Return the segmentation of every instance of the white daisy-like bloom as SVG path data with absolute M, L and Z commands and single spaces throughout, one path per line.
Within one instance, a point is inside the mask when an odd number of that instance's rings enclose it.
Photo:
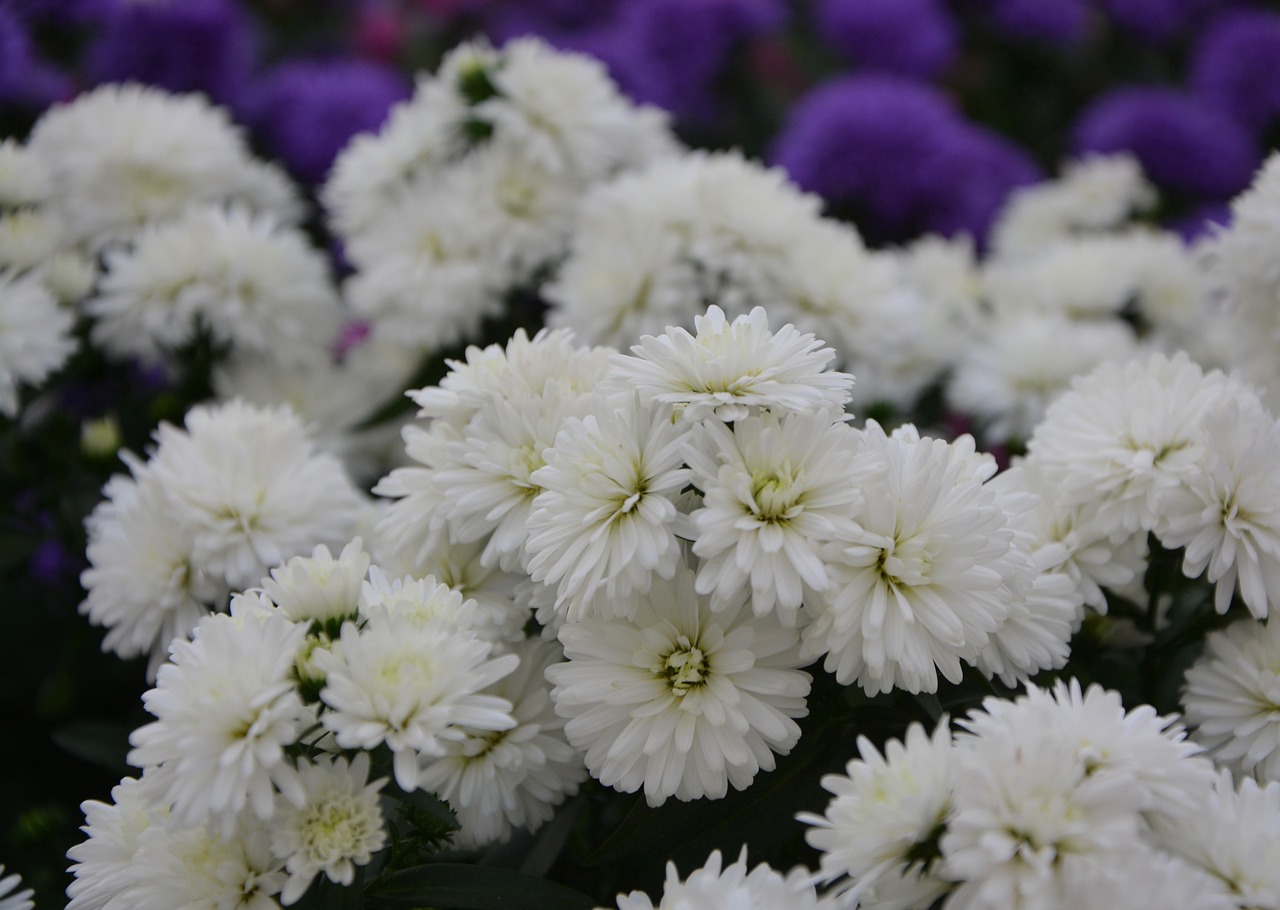
M 1071 389 L 1053 402 L 1027 444 L 1030 455 L 1038 460 L 1047 482 L 1058 488 L 1064 506 L 1083 506 L 1095 516 L 1099 528 L 1116 541 L 1159 526 L 1171 498 L 1188 479 L 1204 471 L 1209 443 L 1202 430 L 1205 415 L 1245 392 L 1240 383 L 1215 370 L 1207 374 L 1183 352 L 1171 357 L 1157 352 L 1144 359 L 1123 363 L 1107 362 L 1073 381 Z
M 327 709 L 320 718 L 342 749 L 372 749 L 384 743 L 393 753 L 393 769 L 397 785 L 409 792 L 418 786 L 421 758 L 442 755 L 445 741 L 464 737 L 463 727 L 491 731 L 507 730 L 515 725 L 509 700 L 480 693 L 494 682 L 513 671 L 519 663 L 516 655 L 491 656 L 492 645 L 441 617 L 427 618 L 385 608 L 373 611 L 363 629 L 347 622 L 330 649 L 316 651 L 310 657 L 326 681 L 320 696 Z
M 460 467 L 450 444 L 462 439 L 464 430 L 452 426 L 444 420 L 435 420 L 426 428 L 411 424 L 403 427 L 402 434 L 408 464 L 395 468 L 373 487 L 373 494 L 394 499 L 377 520 L 376 529 L 380 547 L 396 554 L 399 560 L 417 564 L 426 561 L 429 554 L 448 546 L 448 509 L 443 490 L 436 480 L 436 475 L 443 470 Z
M 66 241 L 64 226 L 52 213 L 42 208 L 26 208 L 7 212 L 0 206 L 0 269 L 13 269 L 19 271 L 40 268 L 44 262 L 57 253 Z
M 819 550 L 825 542 L 847 538 L 857 527 L 853 518 L 862 499 L 861 487 L 875 483 L 884 464 L 878 459 L 861 456 L 859 434 L 829 411 L 776 416 L 775 411 L 736 421 L 732 428 L 713 420 L 694 427 L 685 444 L 685 458 L 692 471 L 692 482 L 703 494 L 702 506 L 691 514 L 694 554 L 700 557 L 697 587 L 700 594 L 711 594 L 713 608 L 740 602 L 746 593 L 757 616 L 775 610 L 786 625 L 796 625 L 798 610 L 807 593 L 826 592 L 831 582 Z
M 1074 599 L 1100 614 L 1106 614 L 1108 606 L 1104 589 L 1120 591 L 1143 577 L 1146 571 L 1148 542 L 1145 535 L 1133 535 L 1117 543 L 1102 532 L 1088 510 L 1082 506 L 1067 506 L 1061 501 L 1058 489 L 1049 482 L 1036 459 L 1028 457 L 998 475 L 990 482 L 997 490 L 1032 493 L 1036 498 L 1035 505 L 1013 516 L 1013 526 L 1027 538 L 1027 545 L 1042 573 L 1066 576 L 1074 587 Z
M 111 804 L 90 800 L 80 804 L 86 823 L 81 828 L 87 839 L 69 848 L 67 855 L 72 862 L 69 871 L 75 878 L 67 888 L 68 910 L 100 910 L 133 906 L 129 894 L 137 879 L 135 861 L 142 833 L 154 826 L 164 826 L 169 815 L 168 807 L 157 803 L 148 786 L 134 778 L 125 778 L 111 790 Z
M 939 673 L 953 683 L 962 679 L 962 663 L 973 663 L 1033 582 L 1033 566 L 1016 544 L 1016 535 L 996 490 L 982 483 L 996 471 L 993 459 L 975 454 L 971 437 L 952 445 L 940 439 L 920 438 L 911 426 L 887 436 L 876 422 L 870 420 L 862 434 L 863 448 L 884 465 L 883 480 L 864 489 L 855 532 L 822 548 L 832 583 L 829 590 L 806 605 L 815 619 L 804 631 L 804 656 L 810 660 L 825 655 L 824 667 L 843 684 L 858 683 L 870 695 L 899 687 L 914 692 L 936 692 Z
M 505 731 L 465 730 L 464 737 L 444 743 L 444 754 L 425 763 L 419 785 L 449 802 L 461 827 L 453 836 L 453 843 L 464 849 L 507 841 L 514 829 L 522 828 L 532 832 L 553 817 L 556 806 L 575 793 L 587 774 L 581 756 L 566 742 L 563 719 L 555 714 L 544 674 L 547 667 L 561 659 L 562 651 L 556 643 L 533 639 L 514 646 L 521 667 L 486 690 L 511 702 L 515 726 Z
M 385 778 L 368 783 L 370 759 L 368 753 L 359 753 L 350 763 L 343 757 L 319 759 L 316 763 L 301 762 L 298 770 L 305 799 L 299 807 L 287 802 L 281 805 L 270 825 L 271 852 L 283 859 L 288 878 L 280 895 L 281 904 L 289 906 L 301 898 L 317 874 L 322 872 L 333 883 L 349 886 L 354 878 L 356 866 L 366 865 L 388 840 L 377 793 L 387 782 Z
M 1157 201 L 1155 188 L 1147 181 L 1136 158 L 1127 152 L 1107 155 L 1094 155 L 1065 163 L 1058 179 L 1014 190 L 992 230 L 992 247 L 1000 257 L 1016 257 L 1033 253 L 1067 236 L 1108 231 L 1120 227 L 1134 215 L 1150 209 Z
M 158 446 L 147 467 L 163 488 L 176 520 L 192 533 L 191 561 L 205 572 L 223 578 L 233 590 L 254 586 L 275 566 L 320 544 L 339 547 L 351 539 L 362 498 L 336 457 L 317 452 L 299 418 L 287 407 L 257 408 L 236 400 L 219 405 L 198 405 L 186 413 L 183 430 L 164 422 L 153 434 Z
M 52 175 L 41 157 L 17 139 L 7 137 L 0 140 L 0 209 L 14 209 L 39 206 L 47 200 L 52 192 Z
M 326 545 L 317 545 L 309 556 L 295 556 L 270 571 L 270 576 L 262 580 L 262 590 L 277 605 L 284 616 L 295 623 L 329 625 L 340 625 L 343 620 L 356 617 L 359 611 L 361 591 L 371 560 L 359 537 L 345 545 L 336 560 Z
M 789 183 L 781 169 L 768 169 L 735 153 L 696 153 L 657 161 L 644 171 L 628 174 L 597 188 L 585 199 L 566 261 L 543 295 L 552 303 L 548 324 L 570 327 L 588 342 L 624 347 L 640 336 L 660 333 L 667 326 L 692 326 L 695 316 L 714 303 L 732 317 L 803 295 L 792 253 L 820 220 L 820 200 Z
M 1168 548 L 1185 547 L 1183 570 L 1188 577 L 1203 576 L 1215 586 L 1215 606 L 1218 613 L 1226 613 L 1237 591 L 1254 618 L 1265 619 L 1280 600 L 1280 478 L 1275 469 L 1280 460 L 1280 426 L 1255 397 L 1245 393 L 1221 403 L 1203 418 L 1203 432 L 1208 449 L 1203 470 L 1184 479 L 1187 495 L 1173 500 L 1156 531 L 1162 542 Z
M 361 583 L 358 601 L 359 614 L 363 617 L 395 616 L 420 625 L 440 621 L 459 629 L 480 633 L 475 628 L 475 604 L 464 600 L 459 592 L 429 576 L 417 579 L 411 577 L 389 578 L 380 566 L 371 566 L 367 579 Z
M 234 351 L 299 363 L 312 351 L 330 344 L 341 326 L 341 308 L 323 256 L 311 247 L 299 229 L 283 224 L 271 214 L 255 214 L 245 207 L 198 206 L 141 230 L 130 247 L 110 250 L 97 294 L 85 303 L 85 310 L 96 319 L 92 340 L 115 357 L 137 356 L 153 360 L 192 340 L 198 330 L 206 330 L 214 341 Z
M 960 355 L 946 386 L 946 396 L 951 406 L 979 420 L 989 438 L 999 441 L 1026 440 L 1044 417 L 1048 404 L 1069 387 L 1072 379 L 1105 361 L 1128 361 L 1138 356 L 1140 350 L 1132 328 L 1120 321 L 1077 321 L 1060 314 L 1028 310 L 993 313 L 984 331 Z
M 1006 910 L 1011 907 L 1048 910 L 1061 907 L 1065 883 L 1081 875 L 1081 865 L 1130 848 L 1139 836 L 1139 797 L 1126 775 L 1089 774 L 1087 761 L 1076 751 L 1065 747 L 1059 738 L 1037 725 L 1010 737 L 985 735 L 959 740 L 954 751 L 954 811 L 940 842 L 943 858 L 937 874 L 958 884 L 946 905 L 957 910 Z
M 296 771 L 284 752 L 302 731 L 307 718 L 291 672 L 306 633 L 306 626 L 290 622 L 262 595 L 241 594 L 232 599 L 230 615 L 216 614 L 201 620 L 190 641 L 176 640 L 170 648 L 170 662 L 160 668 L 155 687 L 143 695 L 143 706 L 157 719 L 132 732 L 129 763 L 149 771 L 148 781 L 163 802 L 172 805 L 173 817 L 184 826 L 208 823 L 229 838 L 243 809 L 249 808 L 259 820 L 271 818 L 277 789 L 295 803 L 302 797 Z
M 626 793 L 643 789 L 648 805 L 658 806 L 672 796 L 683 801 L 726 796 L 729 786 L 745 789 L 760 770 L 773 770 L 776 754 L 787 754 L 801 735 L 794 718 L 805 716 L 811 676 L 796 669 L 806 662 L 799 656 L 797 632 L 782 625 L 774 614 L 757 617 L 742 603 L 717 612 L 696 592 L 694 570 L 681 565 L 671 580 L 657 579 L 645 594 L 633 595 L 626 621 L 594 615 L 562 626 L 559 633 L 566 660 L 546 670 L 557 714 L 568 719 L 564 731 L 597 781 Z
M 1127 790 L 1129 803 L 1150 818 L 1178 813 L 1190 805 L 1195 793 L 1207 790 L 1212 785 L 1213 766 L 1198 754 L 1202 748 L 1185 737 L 1185 730 L 1176 716 L 1159 716 L 1149 704 L 1126 711 L 1119 694 L 1094 684 L 1083 690 L 1077 680 L 1057 681 L 1051 691 L 1029 684 L 1026 694 L 1013 701 L 991 698 L 984 700 L 982 708 L 958 723 L 968 732 L 958 738 L 962 746 L 970 743 L 972 738 L 1015 741 L 1039 736 L 1055 740 L 1055 748 L 1077 757 L 1083 765 L 1083 778 L 1118 778 Z
M 153 680 L 172 640 L 187 637 L 212 607 L 224 605 L 230 590 L 224 579 L 206 572 L 193 561 L 194 530 L 182 522 L 173 510 L 161 482 L 136 457 L 124 454 L 133 475 L 115 475 L 103 489 L 104 498 L 86 519 L 88 568 L 80 574 L 87 595 L 78 610 L 94 624 L 108 629 L 101 647 L 127 659 L 149 654 L 148 680 Z
M 276 898 L 288 880 L 281 861 L 271 850 L 269 830 L 265 824 L 251 815 L 240 816 L 230 836 L 225 837 L 207 825 L 153 825 L 139 835 L 139 848 L 134 858 L 136 879 L 127 896 L 134 910 L 172 910 L 176 907 L 213 908 L 220 910 L 280 910 Z
M 51 177 L 50 203 L 71 231 L 71 240 L 96 251 L 112 241 L 127 240 L 150 222 L 173 218 L 194 204 L 240 201 L 257 211 L 270 212 L 289 222 L 297 217 L 300 207 L 287 181 L 277 169 L 253 160 L 243 139 L 225 110 L 211 106 L 200 94 L 172 95 L 155 88 L 129 84 L 102 86 L 48 110 L 34 126 L 27 148 L 42 160 Z
M 698 422 L 713 417 L 723 421 L 736 421 L 762 411 L 808 412 L 842 409 L 851 397 L 852 376 L 827 369 L 837 354 L 812 335 L 800 332 L 789 324 L 772 332 L 763 306 L 729 321 L 720 307 L 713 304 L 704 315 L 695 316 L 696 335 L 678 326 L 668 327 L 662 336 L 646 335 L 631 350 L 635 356 L 616 356 L 608 381 L 610 385 L 636 390 L 644 400 L 672 406 L 683 419 Z
M 684 910 L 697 907 L 701 910 L 737 910 L 748 907 L 763 910 L 817 910 L 826 903 L 819 900 L 807 870 L 798 867 L 785 875 L 763 863 L 750 870 L 747 863 L 747 851 L 744 845 L 737 861 L 725 866 L 719 850 L 713 851 L 705 864 L 682 881 L 673 861 L 667 864 L 663 895 L 656 905 L 647 894 L 638 891 L 618 895 L 617 910 Z
M 18 413 L 18 389 L 20 385 L 37 385 L 62 366 L 76 349 L 77 343 L 72 336 L 74 317 L 72 311 L 61 306 L 35 273 L 21 273 L 8 269 L 0 269 L 0 415 L 12 417 Z
M 1205 651 L 1187 671 L 1182 697 L 1186 722 L 1193 727 L 1192 739 L 1204 745 L 1210 755 L 1221 764 L 1266 781 L 1280 781 L 1280 663 L 1280 621 L 1259 622 L 1247 617 L 1206 636 Z
M 676 531 L 680 517 L 674 501 L 691 476 L 683 461 L 682 440 L 686 426 L 672 420 L 670 409 L 642 405 L 634 395 L 615 402 L 601 396 L 587 417 L 567 419 L 557 435 L 554 446 L 543 451 L 544 465 L 529 476 L 542 490 L 533 502 L 525 545 L 528 556 L 527 570 L 534 581 L 557 586 L 558 607 L 573 621 L 594 612 L 624 615 L 635 595 L 645 593 L 655 578 L 671 579 L 679 559 Z
M 33 910 L 35 904 L 31 899 L 34 895 L 34 891 L 28 888 L 19 890 L 22 884 L 21 876 L 16 872 L 4 877 L 4 866 L 0 863 L 0 910 Z
M 1238 910 L 1239 906 L 1225 883 L 1192 863 L 1141 844 L 1098 860 L 1076 864 L 1076 874 L 1064 881 L 1062 907 L 1081 908 L 1101 908 L 1122 907 L 1126 910 L 1167 910 L 1174 907 L 1193 908 L 1197 910 Z
M 858 737 L 859 758 L 849 761 L 844 774 L 823 776 L 822 787 L 833 795 L 824 814 L 800 813 L 797 820 L 812 826 L 805 834 L 809 845 L 822 852 L 820 876 L 840 902 L 887 910 L 908 910 L 929 905 L 953 886 L 936 875 L 940 856 L 939 841 L 952 810 L 953 793 L 952 738 L 948 724 L 942 721 L 931 736 L 918 724 L 910 725 L 903 741 L 889 740 L 882 755 L 866 737 Z
M 1162 848 L 1202 869 L 1226 885 L 1236 908 L 1280 908 L 1280 782 L 1261 783 L 1247 776 L 1237 784 L 1228 770 L 1222 768 L 1211 786 L 1191 795 L 1196 799 L 1195 807 L 1176 818 L 1159 823 L 1154 832 Z

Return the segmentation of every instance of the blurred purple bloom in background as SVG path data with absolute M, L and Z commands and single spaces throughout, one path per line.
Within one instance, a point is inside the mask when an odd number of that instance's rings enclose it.
M 1150 179 L 1162 188 L 1209 200 L 1224 200 L 1243 190 L 1249 183 L 1260 155 L 1247 131 L 1228 114 L 1203 101 L 1168 87 L 1122 87 L 1097 98 L 1076 120 L 1071 143 L 1076 154 L 1088 151 L 1107 152 L 1129 150 L 1138 158 Z
M 925 226 L 930 230 L 945 235 L 967 233 L 980 241 L 984 239 L 1008 196 L 1015 188 L 1038 182 L 1044 176 L 1030 156 L 1016 144 L 993 131 L 975 124 L 962 123 L 947 132 L 937 152 L 930 175 L 932 183 Z
M 1233 4 L 1238 0 L 1101 0 L 1103 7 L 1114 22 L 1133 34 L 1152 42 L 1164 42 L 1179 37 L 1201 22 L 1205 16 L 1220 8 Z
M 819 0 L 813 12 L 819 33 L 825 41 L 863 68 L 928 78 L 939 74 L 956 57 L 960 37 L 957 24 L 950 11 L 941 0 Z
M 336 155 L 356 133 L 380 129 L 392 105 L 409 97 L 412 88 L 408 79 L 395 68 L 371 61 L 340 59 L 328 61 L 293 60 L 276 67 L 259 82 L 247 107 L 247 119 L 270 150 L 300 179 L 313 185 L 323 181 Z
M 69 80 L 55 68 L 38 57 L 22 21 L 5 6 L 0 5 L 0 104 L 38 110 L 71 94 Z
M 1280 114 L 1280 11 L 1242 10 L 1225 14 L 1213 22 L 1197 42 L 1190 65 L 1190 82 L 1194 91 L 1209 103 L 1226 111 L 1257 134 Z
M 4 0 L 0 5 L 15 12 L 19 17 L 32 22 L 40 21 L 64 23 L 89 21 L 101 15 L 113 6 L 115 0 Z
M 1072 45 L 1080 42 L 1087 36 L 1093 9 L 1090 0 L 957 0 L 957 5 L 982 8 L 994 27 L 1007 36 L 1058 45 Z
M 86 73 L 93 83 L 132 81 L 146 82 L 175 92 L 200 91 L 219 103 L 234 107 L 241 103 L 255 60 L 255 37 L 252 24 L 234 0 L 157 0 L 141 3 L 118 0 L 102 19 L 101 29 L 86 54 Z

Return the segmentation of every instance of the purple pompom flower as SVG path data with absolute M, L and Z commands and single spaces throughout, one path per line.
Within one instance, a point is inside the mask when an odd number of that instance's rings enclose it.
M 1126 30 L 1148 41 L 1156 43 L 1165 42 L 1180 36 L 1202 21 L 1205 16 L 1217 9 L 1235 2 L 1235 0 L 1102 0 L 1103 6 L 1114 22 Z
M 935 157 L 935 165 L 931 172 L 934 184 L 924 225 L 930 231 L 945 235 L 965 233 L 982 242 L 1013 189 L 1040 181 L 1044 176 L 1030 155 L 1008 139 L 986 128 L 970 124 L 959 124 L 945 135 Z
M 1147 176 L 1160 187 L 1213 201 L 1229 198 L 1246 188 L 1259 161 L 1259 153 L 1247 130 L 1226 113 L 1198 99 L 1166 87 L 1122 87 L 1099 98 L 1081 113 L 1073 132 L 1072 146 L 1075 153 L 1130 151 L 1139 159 Z
M 1216 107 L 1225 110 L 1256 133 L 1260 132 L 1280 114 L 1280 30 L 1280 13 L 1260 10 L 1242 10 L 1223 15 L 1213 23 L 1198 41 L 1190 65 L 1190 82 L 1197 95 Z
M 863 68 L 928 78 L 937 75 L 955 58 L 959 43 L 958 25 L 942 0 L 819 0 L 815 10 L 817 24 L 824 39 Z
M 38 57 L 22 21 L 5 6 L 0 5 L 0 106 L 13 106 L 37 111 L 68 96 L 71 91 L 69 80 L 58 70 Z
M 1088 35 L 1092 10 L 1090 0 L 957 0 L 958 5 L 982 8 L 985 15 L 997 30 L 1010 37 L 1063 46 L 1076 45 Z

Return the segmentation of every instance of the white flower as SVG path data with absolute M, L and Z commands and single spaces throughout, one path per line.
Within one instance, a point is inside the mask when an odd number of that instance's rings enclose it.
M 1137 532 L 1157 528 L 1172 496 L 1186 479 L 1203 471 L 1207 446 L 1201 428 L 1204 415 L 1242 392 L 1239 383 L 1216 371 L 1206 374 L 1183 353 L 1171 358 L 1157 352 L 1144 360 L 1103 364 L 1072 382 L 1072 388 L 1052 403 L 1028 443 L 1029 453 L 1039 461 L 1047 482 L 1059 489 L 1064 506 L 1084 506 L 1095 515 L 1099 528 L 1117 542 Z
M 1195 808 L 1157 827 L 1156 833 L 1162 847 L 1201 868 L 1226 885 L 1235 906 L 1241 908 L 1280 908 L 1280 783 L 1272 782 L 1261 784 L 1247 776 L 1236 786 L 1229 771 L 1223 769 L 1212 785 L 1190 795 L 1196 800 Z
M 654 577 L 671 578 L 678 558 L 675 531 L 678 515 L 674 500 L 690 477 L 681 455 L 682 425 L 673 424 L 668 411 L 655 407 L 643 407 L 633 395 L 616 406 L 603 397 L 597 400 L 593 413 L 581 419 L 570 416 L 556 436 L 555 445 L 542 453 L 546 464 L 532 473 L 531 479 L 541 487 L 528 522 L 528 570 L 534 581 L 558 585 L 558 600 L 572 620 L 594 611 L 617 612 L 631 602 L 632 594 L 646 592 Z
M 458 465 L 449 444 L 461 438 L 462 431 L 441 420 L 435 420 L 428 429 L 408 424 L 401 431 L 409 464 L 394 469 L 373 487 L 374 494 L 396 499 L 383 512 L 377 521 L 376 528 L 380 544 L 397 554 L 399 558 L 416 564 L 425 561 L 429 553 L 448 545 L 447 508 L 443 491 L 435 479 L 437 472 Z
M 704 494 L 701 508 L 689 515 L 696 530 L 692 552 L 699 556 L 698 593 L 713 595 L 713 607 L 739 602 L 747 592 L 756 615 L 776 610 L 785 625 L 794 625 L 805 592 L 825 592 L 829 587 L 828 571 L 818 552 L 824 542 L 849 535 L 856 526 L 852 519 L 862 498 L 860 488 L 876 481 L 880 461 L 861 457 L 858 434 L 827 411 L 777 417 L 773 412 L 736 421 L 732 429 L 713 420 L 694 427 L 685 446 L 685 457 L 692 470 L 692 481 Z
M 282 804 L 271 825 L 271 849 L 276 856 L 284 859 L 285 870 L 289 876 L 281 894 L 281 903 L 287 906 L 301 898 L 317 874 L 323 872 L 331 882 L 349 886 L 353 880 L 356 866 L 365 864 L 386 844 L 387 838 L 377 793 L 387 781 L 383 779 L 367 784 L 370 760 L 367 753 L 360 753 L 349 764 L 345 758 L 321 759 L 315 764 L 303 762 L 298 769 L 305 798 L 300 806 Z
M 336 546 L 350 539 L 362 498 L 335 457 L 317 453 L 298 417 L 287 407 L 264 409 L 234 401 L 216 406 L 198 405 L 186 413 L 185 430 L 163 423 L 154 434 L 158 447 L 148 466 L 163 488 L 177 520 L 193 533 L 191 561 L 207 572 L 223 578 L 233 588 L 242 589 L 258 583 L 270 568 L 321 543 Z
M 684 419 L 697 422 L 713 416 L 723 421 L 739 420 L 762 410 L 797 412 L 842 409 L 850 397 L 851 376 L 826 369 L 837 354 L 810 334 L 802 334 L 789 324 L 771 333 L 765 308 L 759 307 L 729 322 L 719 306 L 712 305 L 704 315 L 695 317 L 696 336 L 677 326 L 668 328 L 662 336 L 645 336 L 631 349 L 635 356 L 616 356 L 609 382 L 639 392 L 643 400 L 672 405 Z
M 206 330 L 214 341 L 235 351 L 301 363 L 309 353 L 330 343 L 340 328 L 341 312 L 325 259 L 310 246 L 300 230 L 283 225 L 271 215 L 255 214 L 244 207 L 199 206 L 142 230 L 131 247 L 108 251 L 98 294 L 86 302 L 85 309 L 96 318 L 93 341 L 118 358 L 137 356 L 154 360 L 193 340 L 198 329 Z
M 394 753 L 393 767 L 397 784 L 407 792 L 418 786 L 420 756 L 433 757 L 444 753 L 443 741 L 465 736 L 462 726 L 491 731 L 506 730 L 515 725 L 508 700 L 477 693 L 514 670 L 519 662 L 513 654 L 491 659 L 491 646 L 442 618 L 424 618 L 385 609 L 375 612 L 364 629 L 347 622 L 330 650 L 316 651 L 311 657 L 317 669 L 325 675 L 323 723 L 342 748 L 371 749 L 385 743 Z
M 0 269 L 0 415 L 14 417 L 18 410 L 18 385 L 36 385 L 63 365 L 78 346 L 71 334 L 74 319 L 71 311 L 60 306 L 34 273 L 20 274 L 10 269 Z
M 242 816 L 228 838 L 205 825 L 183 826 L 153 824 L 139 835 L 139 848 L 135 857 L 136 882 L 127 895 L 134 910 L 172 910 L 177 907 L 225 910 L 279 910 L 275 898 L 287 880 L 281 861 L 271 852 L 267 827 L 250 816 Z
M 13 138 L 0 139 L 0 209 L 13 209 L 39 205 L 47 199 L 52 189 L 50 173 L 41 158 L 29 148 Z
M 197 627 L 192 641 L 176 640 L 171 649 L 171 662 L 160 668 L 155 687 L 143 695 L 143 705 L 157 719 L 132 732 L 129 763 L 152 771 L 147 780 L 172 805 L 174 818 L 186 826 L 209 822 L 229 837 L 243 808 L 249 807 L 260 820 L 272 816 L 275 787 L 296 802 L 301 796 L 296 774 L 284 751 L 304 729 L 304 710 L 291 675 L 307 627 L 290 622 L 274 611 L 273 604 L 243 595 L 232 600 L 232 614 L 207 616 Z
M 87 823 L 81 828 L 87 839 L 70 848 L 66 855 L 74 862 L 69 871 L 75 879 L 67 888 L 67 910 L 104 910 L 134 906 L 129 894 L 137 881 L 136 859 L 142 833 L 154 826 L 165 826 L 169 813 L 168 808 L 155 802 L 148 786 L 133 778 L 125 778 L 111 790 L 111 804 L 87 800 L 80 805 Z
M 88 568 L 81 573 L 81 582 L 87 593 L 79 609 L 94 624 L 108 628 L 101 647 L 126 659 L 149 654 L 148 678 L 153 680 L 172 640 L 186 637 L 210 608 L 224 603 L 229 590 L 223 579 L 209 574 L 193 562 L 194 529 L 183 523 L 172 508 L 161 482 L 139 461 L 126 453 L 125 459 L 134 476 L 114 475 L 104 487 L 104 498 L 86 519 Z
M 20 874 L 14 873 L 3 877 L 4 867 L 1 863 L 0 866 L 0 888 L 0 910 L 32 910 L 34 903 L 31 899 L 35 892 L 31 889 L 18 890 L 22 883 Z
M 1188 671 L 1182 698 L 1187 723 L 1194 727 L 1193 738 L 1204 745 L 1216 760 L 1265 781 L 1280 781 L 1280 671 L 1280 621 L 1260 623 L 1251 618 L 1245 618 L 1207 636 L 1205 650 Z
M 667 864 L 663 895 L 657 906 L 646 894 L 637 891 L 618 896 L 618 910 L 713 910 L 744 910 L 749 907 L 764 910 L 816 910 L 821 906 L 807 872 L 801 866 L 784 875 L 763 863 L 748 871 L 745 845 L 736 862 L 725 867 L 719 850 L 713 851 L 705 864 L 682 881 L 673 862 Z
M 357 538 L 345 545 L 336 561 L 325 544 L 316 546 L 309 557 L 294 556 L 282 565 L 272 569 L 269 577 L 262 581 L 263 591 L 290 621 L 301 623 L 315 622 L 326 624 L 356 617 L 362 585 L 370 564 L 370 558 L 363 548 L 362 540 Z
M 814 827 L 806 831 L 806 841 L 821 853 L 821 878 L 826 884 L 837 883 L 834 893 L 843 900 L 887 910 L 907 910 L 924 907 L 951 888 L 951 884 L 938 878 L 936 866 L 941 857 L 938 842 L 951 812 L 953 795 L 952 736 L 945 721 L 929 736 L 919 724 L 911 724 L 903 741 L 889 740 L 882 755 L 865 736 L 858 739 L 859 758 L 849 761 L 843 775 L 825 775 L 821 786 L 833 795 L 824 815 L 801 813 L 797 819 Z
M 1221 402 L 1203 418 L 1203 435 L 1208 450 L 1202 470 L 1187 477 L 1183 482 L 1190 495 L 1174 501 L 1157 530 L 1163 544 L 1170 548 L 1186 547 L 1182 571 L 1191 578 L 1203 574 L 1215 587 L 1215 608 L 1225 614 L 1237 589 L 1253 617 L 1264 620 L 1274 604 L 1280 603 L 1280 479 L 1275 468 L 1280 462 L 1280 428 L 1255 397 L 1242 391 L 1238 397 Z
M 742 604 L 715 613 L 696 592 L 693 570 L 682 566 L 670 581 L 656 579 L 646 595 L 633 595 L 628 621 L 593 616 L 563 625 L 559 634 L 567 660 L 546 670 L 557 714 L 569 718 L 564 731 L 596 779 L 625 793 L 643 788 L 648 805 L 657 806 L 673 795 L 682 800 L 725 797 L 731 783 L 736 790 L 746 788 L 759 771 L 774 768 L 774 753 L 787 754 L 801 734 L 793 718 L 803 716 L 811 678 L 795 668 L 801 665 L 795 631 L 782 626 L 775 616 L 756 617 Z
M 388 578 L 380 566 L 372 566 L 369 571 L 369 578 L 361 584 L 358 601 L 359 613 L 364 618 L 390 616 L 401 617 L 420 625 L 439 620 L 463 630 L 473 630 L 475 602 L 465 601 L 459 592 L 429 576 L 419 579 L 410 577 Z
M 212 107 L 200 94 L 172 95 L 158 89 L 131 84 L 102 86 L 47 111 L 33 128 L 27 148 L 44 162 L 51 176 L 50 202 L 73 232 L 72 240 L 96 250 L 112 241 L 127 239 L 148 223 L 174 217 L 193 204 L 239 201 L 290 220 L 299 212 L 295 196 L 280 172 L 252 159 L 244 142 L 223 109 Z
M 888 438 L 873 420 L 863 434 L 864 448 L 885 464 L 884 480 L 864 489 L 864 504 L 855 516 L 858 530 L 822 549 L 832 581 L 831 589 L 808 605 L 815 619 L 804 631 L 804 656 L 810 659 L 826 654 L 824 665 L 844 685 L 855 681 L 869 693 L 886 692 L 897 686 L 915 692 L 936 691 L 939 672 L 952 683 L 962 679 L 962 662 L 973 663 L 1032 581 L 1032 566 L 1015 545 L 1015 533 L 995 491 L 981 482 L 996 469 L 993 460 L 974 455 L 971 437 L 952 445 L 939 439 L 919 438 L 910 426 Z
M 1075 864 L 1073 874 L 1064 881 L 1062 908 L 1105 908 L 1122 907 L 1126 910 L 1166 910 L 1177 907 L 1199 910 L 1236 910 L 1239 906 L 1224 882 L 1189 862 L 1154 850 L 1143 844 L 1092 861 Z
M 561 658 L 561 649 L 552 642 L 530 640 L 514 647 L 520 659 L 519 669 L 488 688 L 488 693 L 510 700 L 516 725 L 506 731 L 466 730 L 461 738 L 444 743 L 444 754 L 425 763 L 419 785 L 449 802 L 461 825 L 453 840 L 459 847 L 470 848 L 508 840 L 514 827 L 534 831 L 553 816 L 556 806 L 575 793 L 586 774 L 582 759 L 566 741 L 563 730 L 565 721 L 554 713 L 548 685 L 543 679 L 546 668 Z

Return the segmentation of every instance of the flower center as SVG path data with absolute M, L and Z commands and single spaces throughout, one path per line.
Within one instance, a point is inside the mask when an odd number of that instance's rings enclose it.
M 791 517 L 795 497 L 792 491 L 796 478 L 795 473 L 789 464 L 783 464 L 774 470 L 752 472 L 752 495 L 762 519 L 777 521 Z
M 681 635 L 676 642 L 676 648 L 667 655 L 658 669 L 676 695 L 683 696 L 692 689 L 704 685 L 710 673 L 709 662 L 705 653 L 690 642 L 687 636 Z

